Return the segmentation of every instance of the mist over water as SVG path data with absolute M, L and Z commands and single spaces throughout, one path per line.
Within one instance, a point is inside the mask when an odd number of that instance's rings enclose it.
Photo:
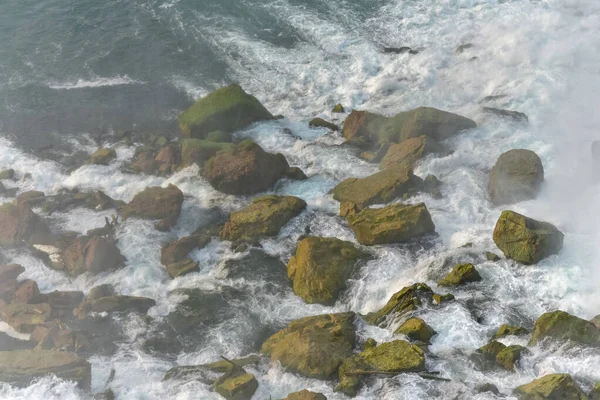
M 177 288 L 201 288 L 219 293 L 230 286 L 247 294 L 247 303 L 235 308 L 235 316 L 205 331 L 202 348 L 170 360 L 142 352 L 143 324 L 133 317 L 122 320 L 128 337 L 113 357 L 92 356 L 92 392 L 102 392 L 112 367 L 117 372 L 111 387 L 119 399 L 220 399 L 202 382 L 161 382 L 165 372 L 172 366 L 213 362 L 222 355 L 232 359 L 256 352 L 247 333 L 258 322 L 277 328 L 304 316 L 349 310 L 364 313 L 380 309 L 397 290 L 416 282 L 425 282 L 436 290 L 435 282 L 448 272 L 447 260 L 475 263 L 484 280 L 479 286 L 451 290 L 458 300 L 441 309 L 425 309 L 420 316 L 439 333 L 432 340 L 427 366 L 452 382 L 427 381 L 410 374 L 376 380 L 359 392 L 357 399 L 510 398 L 513 388 L 549 373 L 564 372 L 579 378 L 585 390 L 600 379 L 600 351 L 567 346 L 532 347 L 515 372 L 479 372 L 470 367 L 467 356 L 485 343 L 503 322 L 531 328 L 538 315 L 558 308 L 588 320 L 600 312 L 600 180 L 591 157 L 591 142 L 600 137 L 600 2 L 589 0 L 492 1 L 460 0 L 431 1 L 261 0 L 147 0 L 100 2 L 55 0 L 40 2 L 7 0 L 0 5 L 0 56 L 0 169 L 15 168 L 18 180 L 4 185 L 53 194 L 64 188 L 96 189 L 125 202 L 148 186 L 176 184 L 186 196 L 179 223 L 170 233 L 157 232 L 150 221 L 128 220 L 117 232 L 119 248 L 128 261 L 126 267 L 108 274 L 70 279 L 30 255 L 12 251 L 6 255 L 27 269 L 20 279 L 35 279 L 42 290 L 88 290 L 101 283 L 113 283 L 118 293 L 155 298 L 157 304 L 148 314 L 160 322 L 183 298 L 170 293 Z M 218 205 L 226 213 L 246 205 L 251 198 L 227 196 L 212 189 L 193 165 L 167 178 L 123 173 L 119 168 L 134 156 L 135 146 L 119 146 L 117 162 L 107 166 L 86 165 L 70 173 L 53 161 L 37 159 L 29 150 L 52 142 L 70 150 L 95 151 L 97 134 L 135 127 L 177 136 L 176 115 L 210 90 L 235 81 L 260 100 L 274 114 L 283 114 L 286 119 L 253 125 L 236 135 L 253 139 L 267 151 L 284 153 L 290 164 L 302 168 L 310 178 L 306 181 L 280 182 L 269 192 L 299 196 L 308 202 L 308 209 L 280 231 L 279 237 L 262 240 L 263 250 L 286 264 L 307 224 L 312 234 L 355 241 L 354 234 L 337 214 L 339 205 L 328 193 L 342 179 L 371 175 L 378 167 L 359 159 L 338 134 L 308 128 L 308 121 L 316 115 L 341 124 L 345 117 L 328 112 L 335 103 L 389 115 L 423 105 L 455 112 L 475 120 L 479 126 L 446 141 L 452 155 L 426 158 L 415 172 L 419 177 L 434 174 L 444 182 L 441 200 L 421 193 L 409 202 L 426 202 L 439 236 L 432 242 L 414 250 L 403 246 L 374 246 L 374 257 L 349 284 L 349 289 L 333 307 L 306 304 L 287 287 L 282 293 L 271 291 L 265 277 L 230 278 L 224 268 L 225 261 L 249 256 L 231 251 L 228 243 L 216 241 L 190 255 L 200 264 L 200 272 L 170 280 L 160 262 L 161 245 L 187 235 L 209 220 L 209 210 Z M 487 194 L 488 173 L 500 154 L 515 147 L 534 150 L 543 161 L 546 181 L 539 198 L 510 206 L 512 210 L 556 225 L 566 235 L 562 253 L 526 267 L 505 259 L 492 264 L 482 257 L 483 251 L 499 252 L 492 240 L 492 230 L 503 208 L 492 206 Z M 263 362 L 247 369 L 260 381 L 254 399 L 281 398 L 305 388 L 339 400 L 347 397 L 333 392 L 334 383 L 303 378 Z M 71 383 L 48 377 L 22 389 L 0 384 L 0 399 L 90 399 Z M 112 213 L 79 209 L 50 216 L 51 226 L 82 233 L 101 224 Z M 482 105 L 526 112 L 530 124 L 515 123 L 482 112 Z M 358 340 L 390 341 L 396 326 L 387 329 L 359 325 Z M 405 46 L 420 50 L 418 54 L 384 54 L 381 48 Z M 494 383 L 504 397 L 475 392 L 476 385 Z M 483 321 L 476 323 L 466 303 L 473 298 Z M 503 344 L 526 344 L 527 339 L 505 338 Z M 484 96 L 506 96 L 481 104 Z M 466 43 L 473 46 L 458 54 L 456 48 Z

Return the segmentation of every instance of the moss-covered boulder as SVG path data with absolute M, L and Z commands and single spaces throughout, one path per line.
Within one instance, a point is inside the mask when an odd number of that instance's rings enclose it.
M 535 380 L 527 384 L 520 386 L 515 389 L 514 393 L 519 400 L 587 400 L 588 398 L 572 377 L 568 374 L 550 374 Z
M 236 212 L 231 213 L 229 221 L 224 226 L 220 234 L 221 239 L 233 241 L 242 239 L 250 241 L 267 236 L 275 236 L 279 233 L 280 229 L 292 219 L 300 214 L 306 207 L 306 202 L 298 197 L 286 196 L 269 195 L 256 198 L 250 205 Z
M 62 260 L 65 272 L 71 276 L 77 276 L 85 272 L 92 274 L 97 274 L 102 272 L 115 270 L 123 266 L 126 260 L 116 245 L 114 241 L 100 236 L 81 236 L 67 244 L 62 253 Z M 53 267 L 59 269 L 63 265 L 53 264 Z
M 328 129 L 332 131 L 338 131 L 339 127 L 336 125 L 321 118 L 313 118 L 309 123 L 309 127 L 314 128 L 320 128 L 320 127 Z
M 452 287 L 467 283 L 481 281 L 482 279 L 479 273 L 473 264 L 468 263 L 466 264 L 460 264 L 453 267 L 450 273 L 449 273 L 443 278 L 438 282 L 438 286 Z
M 486 370 L 492 368 L 496 366 L 496 359 L 499 353 L 503 351 L 507 346 L 500 342 L 494 340 L 481 347 L 474 352 L 470 357 L 471 361 L 481 370 Z
M 426 234 L 435 232 L 435 226 L 427 209 L 424 203 L 414 204 L 415 205 L 395 204 L 382 208 L 376 208 L 364 209 L 359 213 L 347 218 L 351 228 L 354 232 L 359 243 L 366 245 L 373 245 L 405 242 L 413 238 Z
M 503 324 L 497 331 L 493 337 L 493 339 L 497 339 L 508 336 L 519 336 L 529 334 L 528 330 L 522 327 L 516 326 L 512 326 L 507 324 Z
M 394 333 L 398 334 L 402 334 L 408 337 L 412 341 L 418 341 L 424 343 L 429 343 L 432 337 L 436 335 L 436 331 L 427 324 L 423 319 L 419 318 L 410 318 L 399 327 Z
M 117 157 L 116 152 L 114 148 L 100 148 L 93 153 L 88 161 L 88 164 L 103 165 L 108 165 L 111 161 Z
M 496 363 L 505 369 L 510 371 L 514 371 L 515 366 L 519 361 L 521 359 L 522 355 L 527 353 L 528 351 L 525 347 L 518 345 L 511 345 L 501 350 L 496 356 Z
M 332 110 L 332 113 L 343 113 L 346 111 L 341 103 L 339 103 L 335 105 Z
M 307 237 L 298 243 L 295 255 L 288 262 L 288 277 L 292 279 L 294 292 L 308 303 L 316 303 L 330 305 L 335 303 L 340 292 L 345 289 L 347 281 L 355 270 L 358 261 L 369 256 L 367 254 L 359 250 L 350 242 L 340 240 L 335 238 Z
M 123 209 L 122 214 L 124 219 L 131 217 L 136 217 L 144 219 L 163 220 L 168 221 L 170 226 L 174 226 L 178 220 L 184 198 L 183 193 L 175 185 L 169 184 L 168 188 L 156 187 L 150 187 L 136 194 L 132 200 Z
M 327 379 L 332 377 L 345 359 L 351 356 L 356 340 L 354 322 L 355 315 L 351 311 L 346 313 L 322 315 L 304 318 L 292 322 L 284 329 L 271 336 L 262 346 L 261 352 L 270 357 L 272 361 L 279 361 L 284 368 L 310 378 Z
M 105 312 L 109 313 L 114 312 L 135 312 L 143 314 L 146 314 L 148 310 L 156 304 L 155 300 L 143 297 L 119 295 L 112 295 L 114 296 L 101 297 L 96 299 L 84 301 L 74 313 L 78 318 L 83 319 L 88 313 L 93 312 L 101 313 Z
M 232 141 L 233 137 L 232 133 L 228 132 L 220 131 L 213 131 L 206 136 L 206 140 L 210 141 L 215 142 L 223 143 Z
M 350 396 L 355 396 L 360 384 L 359 376 L 348 374 L 353 372 L 374 371 L 404 373 L 421 371 L 425 369 L 425 359 L 423 351 L 418 347 L 403 340 L 395 340 L 395 341 L 384 343 L 376 347 L 368 349 L 356 355 L 345 360 L 339 368 L 339 376 L 340 382 L 335 390 L 346 394 Z
M 501 260 L 499 256 L 496 254 L 492 252 L 486 252 L 485 255 L 487 261 L 496 262 Z
M 51 319 L 51 315 L 52 311 L 50 305 L 46 303 L 38 304 L 31 304 L 15 303 L 3 305 L 0 309 L 0 315 L 3 321 L 5 322 L 18 332 L 23 333 L 31 333 L 39 326 L 44 324 Z
M 374 325 L 387 326 L 392 319 L 401 317 L 421 307 L 424 303 L 433 303 L 433 298 L 435 294 L 429 286 L 423 283 L 417 283 L 404 288 L 392 295 L 384 307 L 377 311 L 367 314 L 365 318 L 367 322 Z
M 600 383 L 596 383 L 588 395 L 589 400 L 600 400 Z
M 434 139 L 424 135 L 407 139 L 399 143 L 392 143 L 381 161 L 379 168 L 384 169 L 390 168 L 402 164 L 406 164 L 411 168 L 416 167 L 419 161 L 428 154 L 439 153 L 443 151 L 443 147 L 437 143 Z
M 532 346 L 547 338 L 559 341 L 564 341 L 569 340 L 580 344 L 594 346 L 600 346 L 600 329 L 589 321 L 577 317 L 563 311 L 557 311 L 549 312 L 541 315 L 535 323 L 530 342 Z
M 282 154 L 274 154 L 266 152 L 257 144 L 248 139 L 231 148 L 220 151 L 206 162 L 204 166 L 203 174 L 212 187 L 223 193 L 237 195 L 248 195 L 257 193 L 267 190 L 281 178 L 287 176 L 291 178 L 297 177 Z
M 326 396 L 320 393 L 312 392 L 305 389 L 301 391 L 297 392 L 291 393 L 284 399 L 282 400 L 327 400 Z
M 540 157 L 534 152 L 529 150 L 519 149 L 513 149 L 501 155 L 492 169 L 490 174 L 488 186 L 488 192 L 491 200 L 495 205 L 510 204 L 535 198 L 540 191 L 544 178 L 544 170 Z
M 49 374 L 65 380 L 77 382 L 83 388 L 89 390 L 91 385 L 91 365 L 84 359 L 74 354 L 67 352 L 47 350 L 20 350 L 18 351 L 10 351 L 0 352 L 0 381 L 8 383 L 12 385 L 24 387 L 30 385 L 31 381 L 44 377 Z
M 334 199 L 340 202 L 349 202 L 355 204 L 359 209 L 363 209 L 371 205 L 388 203 L 407 194 L 418 191 L 421 187 L 423 181 L 412 173 L 411 169 L 406 165 L 400 165 L 384 170 L 364 178 L 350 178 L 343 181 L 336 186 L 332 191 Z
M 181 142 L 181 162 L 183 167 L 186 167 L 195 164 L 202 168 L 205 162 L 216 155 L 219 151 L 231 148 L 233 145 L 230 143 L 221 143 L 208 140 L 192 139 L 183 139 Z
M 562 248 L 564 236 L 555 226 L 549 223 L 535 220 L 512 211 L 503 211 L 496 224 L 493 235 L 494 242 L 507 258 L 513 259 L 524 264 L 534 264 L 551 255 L 558 254 Z
M 0 245 L 5 246 L 14 246 L 24 242 L 31 244 L 52 245 L 56 241 L 51 231 L 42 218 L 37 215 L 25 204 L 15 205 L 11 203 L 0 204 Z
M 15 173 L 14 169 L 7 169 L 0 171 L 0 180 L 10 180 L 14 179 L 15 175 Z
M 343 135 L 351 143 L 363 148 L 379 148 L 391 143 L 399 143 L 407 139 L 424 135 L 439 141 L 446 139 L 463 130 L 476 127 L 476 123 L 470 119 L 451 113 L 428 107 L 419 107 L 419 108 L 401 113 L 389 118 L 376 114 L 363 111 L 357 111 L 353 110 L 344 122 Z
M 258 387 L 258 383 L 254 375 L 248 373 L 240 367 L 234 368 L 218 379 L 214 382 L 213 387 L 215 391 L 227 400 L 250 400 Z
M 596 327 L 600 328 L 600 315 L 597 315 L 591 319 L 590 322 L 592 322 Z
M 250 124 L 255 122 L 273 119 L 271 114 L 254 96 L 247 94 L 239 85 L 233 84 L 216 90 L 199 100 L 189 108 L 179 115 L 179 126 L 184 137 L 202 139 L 212 132 L 219 130 L 228 133 L 241 129 Z

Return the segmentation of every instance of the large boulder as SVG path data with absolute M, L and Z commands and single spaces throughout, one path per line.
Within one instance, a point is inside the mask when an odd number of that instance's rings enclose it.
M 354 111 L 345 119 L 343 127 L 343 135 L 351 143 L 363 148 L 380 148 L 392 143 L 399 143 L 407 139 L 424 135 L 428 136 L 437 141 L 446 139 L 463 130 L 476 127 L 476 123 L 470 119 L 451 113 L 428 107 L 419 107 L 419 108 L 401 113 L 389 118 L 380 115 L 362 111 Z
M 195 164 L 202 168 L 207 160 L 216 155 L 219 151 L 231 148 L 233 145 L 230 143 L 219 143 L 207 140 L 193 139 L 183 139 L 182 141 L 181 158 L 182 166 L 185 167 Z
M 510 371 L 514 371 L 516 365 L 520 360 L 523 354 L 527 354 L 528 350 L 524 347 L 519 345 L 510 345 L 503 349 L 497 354 L 496 359 L 496 363 L 505 369 Z
M 130 217 L 137 217 L 145 219 L 153 219 L 166 221 L 172 226 L 176 224 L 179 216 L 184 198 L 183 193 L 175 185 L 169 184 L 168 188 L 156 187 L 150 187 L 141 192 L 137 193 L 131 201 L 123 208 L 123 219 Z
M 492 169 L 490 174 L 488 186 L 488 192 L 491 200 L 495 205 L 510 204 L 535 198 L 539 192 L 544 179 L 544 170 L 540 157 L 534 152 L 529 150 L 519 149 L 513 149 L 501 155 Z
M 365 318 L 368 323 L 385 327 L 389 325 L 394 319 L 402 317 L 420 307 L 425 303 L 433 304 L 436 295 L 430 287 L 423 283 L 417 283 L 404 288 L 392 295 L 384 307 L 377 311 L 367 314 Z
M 184 137 L 203 139 L 210 133 L 216 131 L 233 132 L 255 122 L 273 119 L 271 114 L 254 96 L 247 94 L 239 85 L 233 84 L 216 90 L 199 100 L 189 108 L 179 115 L 179 125 Z
M 515 389 L 514 393 L 519 400 L 587 400 L 587 397 L 579 386 L 569 374 L 551 374 L 534 380 L 527 384 L 519 386 Z
M 531 339 L 529 344 L 534 345 L 546 338 L 561 341 L 566 341 L 568 340 L 585 345 L 600 346 L 600 329 L 591 322 L 577 317 L 562 311 L 553 311 L 541 315 L 535 323 Z
M 284 399 L 282 400 L 327 400 L 326 396 L 320 393 L 312 392 L 305 389 L 304 390 L 297 392 L 291 393 Z
M 257 198 L 248 206 L 236 212 L 231 213 L 229 221 L 224 226 L 220 234 L 221 239 L 233 241 L 241 239 L 251 241 L 266 236 L 275 236 L 279 233 L 280 229 L 292 219 L 300 214 L 306 207 L 306 202 L 298 197 L 286 196 L 269 195 Z
M 227 400 L 250 400 L 258 387 L 258 382 L 254 376 L 254 375 L 248 373 L 240 367 L 234 368 L 216 380 L 213 385 L 215 391 Z
M 288 262 L 288 277 L 293 280 L 293 289 L 295 293 L 309 303 L 316 303 L 328 305 L 335 303 L 339 294 L 346 286 L 346 281 L 355 270 L 358 260 L 369 256 L 358 249 L 350 242 L 340 240 L 335 238 L 307 237 L 298 243 L 295 255 Z
M 406 164 L 411 168 L 416 167 L 419 161 L 428 154 L 443 152 L 443 147 L 430 137 L 423 135 L 416 137 L 407 139 L 399 143 L 392 143 L 380 163 L 379 169 L 385 169 L 393 167 L 397 165 Z
M 351 356 L 356 341 L 355 328 L 353 322 L 355 315 L 351 311 L 346 313 L 322 315 L 304 318 L 292 322 L 284 329 L 271 336 L 262 346 L 261 352 L 270 357 L 272 361 L 279 361 L 284 368 L 310 378 L 329 379 L 337 372 L 339 367 L 345 359 Z
M 496 224 L 493 235 L 494 242 L 506 257 L 525 264 L 534 264 L 551 255 L 558 254 L 562 247 L 564 236 L 555 226 L 549 223 L 538 221 L 512 211 L 503 211 Z
M 364 178 L 350 178 L 343 181 L 336 186 L 332 191 L 334 199 L 343 202 L 349 202 L 355 204 L 358 209 L 363 209 L 371 205 L 388 203 L 396 199 L 412 192 L 416 192 L 421 186 L 423 182 L 422 179 L 414 175 L 408 165 L 402 164 L 379 172 Z
M 398 334 L 402 334 L 408 337 L 412 341 L 418 341 L 424 343 L 429 343 L 430 339 L 436 334 L 435 330 L 428 325 L 423 319 L 419 318 L 410 318 L 399 327 L 394 333 Z
M 82 236 L 77 238 L 68 244 L 63 251 L 62 256 L 65 271 L 71 276 L 77 276 L 85 272 L 96 274 L 117 269 L 123 266 L 126 260 L 116 245 L 114 241 L 100 236 Z M 54 268 L 58 266 L 53 264 Z
M 12 351 L 0 352 L 0 381 L 4 382 L 17 386 L 28 386 L 32 380 L 38 379 L 50 374 L 55 375 L 59 378 L 66 380 L 77 382 L 82 388 L 89 390 L 91 385 L 91 365 L 84 359 L 72 353 L 59 351 L 45 350 L 22 350 L 18 351 Z
M 467 283 L 481 281 L 482 279 L 479 273 L 475 267 L 472 264 L 469 263 L 465 264 L 461 264 L 454 266 L 450 273 L 449 273 L 443 278 L 438 282 L 438 286 L 443 286 L 452 287 Z
M 416 237 L 429 233 L 435 232 L 435 226 L 427 209 L 424 203 L 414 204 L 415 205 L 395 204 L 382 208 L 373 208 L 365 209 L 357 214 L 348 217 L 348 221 L 351 228 L 354 232 L 359 243 L 366 245 L 373 245 L 404 242 Z
M 199 269 L 198 265 L 187 256 L 192 250 L 205 248 L 204 247 L 212 240 L 210 236 L 199 234 L 194 234 L 179 239 L 164 246 L 161 250 L 161 262 L 166 268 L 169 275 L 173 278 L 193 272 L 198 271 Z
M 386 373 L 401 373 L 421 371 L 425 369 L 425 359 L 423 351 L 418 347 L 403 340 L 394 340 L 366 350 L 356 355 L 345 360 L 339 368 L 339 374 L 340 382 L 335 390 L 346 394 L 350 396 L 355 396 L 360 384 L 359 376 L 353 375 L 351 373 L 370 371 L 376 371 Z
M 237 145 L 219 152 L 205 163 L 203 174 L 212 187 L 221 192 L 234 195 L 248 195 L 257 193 L 267 190 L 280 179 L 285 176 L 294 177 L 293 172 L 284 156 L 280 153 L 274 154 L 266 152 L 257 144 L 248 139 Z
M 13 246 L 25 242 L 32 244 L 52 245 L 55 241 L 53 236 L 49 228 L 43 220 L 37 215 L 25 204 L 17 205 L 10 203 L 6 203 L 0 206 L 0 245 L 5 246 Z

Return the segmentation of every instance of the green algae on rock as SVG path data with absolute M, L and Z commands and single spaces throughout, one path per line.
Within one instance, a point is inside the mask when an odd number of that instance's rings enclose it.
M 591 322 L 574 316 L 563 311 L 559 310 L 543 314 L 536 320 L 529 345 L 537 344 L 546 338 L 559 341 L 565 341 L 569 340 L 583 345 L 600 346 L 600 329 Z
M 418 341 L 424 343 L 429 343 L 432 337 L 437 334 L 423 319 L 419 318 L 410 318 L 399 327 L 394 333 L 398 334 L 402 334 L 408 337 L 412 341 Z
M 88 161 L 88 164 L 103 165 L 109 165 L 111 161 L 117 157 L 116 152 L 114 148 L 100 148 L 93 153 Z
M 246 371 L 240 367 L 234 368 L 231 371 L 227 372 L 213 383 L 213 389 L 227 400 L 250 400 L 258 387 L 258 382 L 253 374 L 246 373 Z
M 438 286 L 452 287 L 467 283 L 481 281 L 482 279 L 479 273 L 476 268 L 472 264 L 468 263 L 469 264 L 460 264 L 453 267 L 451 272 L 438 282 Z
M 525 347 L 518 345 L 512 345 L 506 347 L 499 352 L 496 356 L 496 363 L 501 366 L 505 369 L 510 371 L 514 371 L 515 366 L 521 358 L 523 354 L 527 353 L 528 351 Z
M 527 384 L 517 387 L 514 392 L 519 400 L 587 400 L 588 398 L 572 377 L 568 374 L 550 374 L 537 379 Z
M 167 220 L 171 227 L 176 224 L 179 216 L 184 198 L 183 193 L 175 185 L 169 184 L 168 188 L 156 187 L 150 187 L 136 194 L 132 200 L 123 209 L 122 215 L 124 220 L 130 217 L 136 217 L 146 219 L 150 219 Z
M 288 262 L 288 277 L 293 280 L 293 287 L 294 293 L 303 298 L 306 302 L 332 305 L 336 301 L 339 294 L 346 286 L 346 280 L 350 278 L 356 267 L 358 261 L 369 256 L 365 253 L 359 250 L 350 242 L 340 240 L 335 238 L 307 237 L 298 243 L 295 255 Z
M 493 235 L 493 240 L 506 257 L 525 264 L 534 264 L 547 257 L 553 255 L 558 254 L 562 248 L 564 236 L 555 226 L 549 223 L 538 221 L 512 211 L 503 211 L 496 224 Z
M 424 135 L 406 139 L 399 143 L 392 143 L 380 163 L 379 169 L 385 169 L 402 164 L 407 164 L 410 168 L 414 168 L 422 158 L 429 154 L 442 152 L 444 148 L 433 139 Z
M 309 127 L 313 128 L 317 128 L 322 127 L 328 129 L 332 131 L 338 131 L 339 127 L 336 125 L 321 118 L 313 118 L 309 123 Z
M 507 324 L 503 324 L 498 330 L 496 333 L 493 337 L 493 339 L 498 339 L 507 336 L 512 336 L 510 335 L 517 336 L 522 335 L 529 334 L 529 331 L 527 329 L 517 326 L 511 326 Z
M 184 137 L 202 139 L 212 132 L 219 131 L 230 133 L 243 128 L 250 124 L 255 122 L 274 119 L 271 114 L 254 96 L 247 94 L 239 85 L 233 84 L 214 91 L 199 100 L 189 108 L 179 115 L 179 126 Z
M 544 170 L 541 160 L 537 154 L 530 150 L 518 149 L 513 149 L 501 155 L 492 169 L 489 177 L 488 192 L 493 205 L 511 204 L 527 200 L 534 199 L 540 191 L 544 178 Z
M 339 103 L 335 105 L 332 110 L 333 113 L 343 113 L 346 111 L 341 103 Z
M 297 392 L 291 393 L 284 399 L 282 400 L 327 400 L 326 396 L 320 393 L 312 392 L 305 389 L 304 390 Z
M 202 168 L 207 160 L 216 155 L 219 151 L 231 148 L 234 145 L 230 143 L 222 143 L 213 141 L 189 138 L 181 140 L 181 158 L 182 166 L 185 167 L 195 164 Z
M 415 310 L 423 305 L 423 302 L 433 303 L 433 299 L 435 294 L 429 286 L 423 283 L 416 283 L 403 289 L 391 296 L 386 305 L 376 312 L 371 312 L 365 316 L 365 320 L 370 324 L 374 325 L 387 326 L 388 320 L 405 315 L 410 312 Z

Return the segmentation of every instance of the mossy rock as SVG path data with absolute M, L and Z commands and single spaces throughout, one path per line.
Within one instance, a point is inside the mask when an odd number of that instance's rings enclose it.
M 443 147 L 440 145 L 433 139 L 424 135 L 407 139 L 399 143 L 392 143 L 389 147 L 379 166 L 379 169 L 385 169 L 400 165 L 405 164 L 412 168 L 416 167 L 420 160 L 427 155 L 430 154 L 443 152 Z
M 600 383 L 596 383 L 588 395 L 589 400 L 600 400 Z
M 181 141 L 182 145 L 182 154 L 181 158 L 183 167 L 186 167 L 196 163 L 198 166 L 203 167 L 205 162 L 216 155 L 219 151 L 231 148 L 232 144 L 228 143 L 218 143 L 214 141 L 195 139 L 184 139 Z
M 180 352 L 182 348 L 181 344 L 176 337 L 154 337 L 147 339 L 143 342 L 142 347 L 143 351 L 150 354 L 154 353 L 167 354 L 174 355 Z
M 52 311 L 50 305 L 46 303 L 38 304 L 32 304 L 15 303 L 4 305 L 0 310 L 0 315 L 3 321 L 12 327 L 16 331 L 22 333 L 32 333 L 35 329 L 37 327 L 44 324 L 51 319 L 51 313 Z
M 423 283 L 417 283 L 402 289 L 390 297 L 386 305 L 379 310 L 366 315 L 365 319 L 369 324 L 382 326 L 384 327 L 388 325 L 390 319 L 401 317 L 417 309 L 422 306 L 424 302 L 428 302 L 432 303 L 434 294 L 433 290 L 427 285 Z
M 293 280 L 293 287 L 294 293 L 303 298 L 306 302 L 330 305 L 334 304 L 339 294 L 346 286 L 346 281 L 354 273 L 358 260 L 367 258 L 369 255 L 359 250 L 350 242 L 340 240 L 335 238 L 307 237 L 298 243 L 295 255 L 288 262 L 288 277 Z
M 494 336 L 493 335 L 493 339 L 497 339 L 508 336 L 517 336 L 529 334 L 529 332 L 527 329 L 517 326 L 511 326 L 507 324 L 503 324 L 498 330 Z
M 328 379 L 337 373 L 339 367 L 345 359 L 351 356 L 356 340 L 354 322 L 355 315 L 351 312 L 337 314 L 329 314 L 303 318 L 292 322 L 284 329 L 271 336 L 262 346 L 261 352 L 270 357 L 272 361 L 279 361 L 283 367 L 292 372 L 298 373 L 309 378 Z
M 221 239 L 233 241 L 238 240 L 246 240 L 250 241 L 267 236 L 277 236 L 281 228 L 293 218 L 299 215 L 306 207 L 306 202 L 298 197 L 270 195 L 256 198 L 250 205 L 236 212 L 231 213 L 230 218 L 223 228 L 220 234 Z
M 501 260 L 501 259 L 497 254 L 490 252 L 486 252 L 485 254 L 487 261 L 496 262 Z
M 591 322 L 577 317 L 562 311 L 555 311 L 542 314 L 535 323 L 530 343 L 530 345 L 534 345 L 546 338 L 559 341 L 565 341 L 569 340 L 583 345 L 600 346 L 600 329 Z
M 260 361 L 260 357 L 256 355 L 251 355 L 239 359 L 235 359 L 227 361 L 223 360 L 212 362 L 207 364 L 186 366 L 180 366 L 174 367 L 168 370 L 163 379 L 163 381 L 172 380 L 189 380 L 201 373 L 208 371 L 220 373 L 226 373 L 232 370 L 232 363 L 239 367 L 244 367 L 248 365 L 255 365 Z
M 590 322 L 591 322 L 597 327 L 600 329 L 600 315 L 597 315 L 591 319 Z
M 349 202 L 355 204 L 359 209 L 363 209 L 371 205 L 388 203 L 409 193 L 418 191 L 422 184 L 422 179 L 414 175 L 407 165 L 400 165 L 384 170 L 364 178 L 350 178 L 343 181 L 334 188 L 332 192 L 334 199 L 340 202 Z
M 466 264 L 460 264 L 453 267 L 451 272 L 438 282 L 438 286 L 453 287 L 466 283 L 477 282 L 481 281 L 482 279 L 479 273 L 473 264 L 468 263 Z
M 512 204 L 527 200 L 534 199 L 540 191 L 544 178 L 544 170 L 540 157 L 534 152 L 529 150 L 519 149 L 513 149 L 501 155 L 492 169 L 489 177 L 488 192 L 493 205 Z
M 309 123 L 309 127 L 314 128 L 318 128 L 322 127 L 328 129 L 332 131 L 338 131 L 339 127 L 336 125 L 321 118 L 313 118 Z
M 271 114 L 254 96 L 247 94 L 239 85 L 233 84 L 216 90 L 199 100 L 189 108 L 179 115 L 179 125 L 184 137 L 202 139 L 212 132 L 219 131 L 230 133 L 243 128 L 250 124 L 255 122 L 274 119 Z
M 171 226 L 175 225 L 179 216 L 184 198 L 183 194 L 180 189 L 170 183 L 167 188 L 157 187 L 150 187 L 136 194 L 132 200 L 124 208 L 122 214 L 124 220 L 130 217 L 136 217 L 144 219 L 168 220 Z
M 341 103 L 339 103 L 335 105 L 332 110 L 332 113 L 343 113 L 346 111 Z
M 215 391 L 227 400 L 250 400 L 258 387 L 258 383 L 254 375 L 247 373 L 241 368 L 238 370 L 234 370 L 217 379 L 213 385 Z
M 354 232 L 358 242 L 364 245 L 374 245 L 405 242 L 413 238 L 426 234 L 435 232 L 435 226 L 427 209 L 424 203 L 411 205 L 395 204 L 382 208 L 364 209 L 359 213 L 347 218 L 351 228 Z
M 378 149 L 392 143 L 399 143 L 407 139 L 425 135 L 437 141 L 441 141 L 450 137 L 463 130 L 477 127 L 476 123 L 470 119 L 448 112 L 429 107 L 419 107 L 419 108 L 397 114 L 389 118 L 369 112 L 353 110 L 344 122 L 343 135 L 350 143 L 366 149 Z
M 171 278 L 175 278 L 186 275 L 190 273 L 199 272 L 200 270 L 199 266 L 193 259 L 187 258 L 180 261 L 174 262 L 170 264 L 166 265 L 167 272 Z
M 579 386 L 569 374 L 550 374 L 524 385 L 519 386 L 515 389 L 514 393 L 519 400 L 587 400 L 588 398 Z
M 424 343 L 429 343 L 432 337 L 436 335 L 436 331 L 431 328 L 423 319 L 419 318 L 410 318 L 399 327 L 394 333 L 398 334 L 402 334 L 408 337 L 412 341 L 418 341 Z
M 231 142 L 233 137 L 234 136 L 230 133 L 221 131 L 213 131 L 206 136 L 206 140 L 208 141 L 224 143 L 225 142 Z
M 504 350 L 507 346 L 499 342 L 494 340 L 479 348 L 470 356 L 470 360 L 475 363 L 476 367 L 480 370 L 487 370 L 492 368 L 496 366 L 496 358 L 500 352 Z
M 376 347 L 368 349 L 356 355 L 345 360 L 339 368 L 339 377 L 340 381 L 335 390 L 350 396 L 355 396 L 360 386 L 360 380 L 358 376 L 347 374 L 351 372 L 374 371 L 403 373 L 408 372 L 416 372 L 424 370 L 425 366 L 425 359 L 423 351 L 418 347 L 403 340 L 395 340 L 395 341 L 384 343 Z
M 114 148 L 100 148 L 93 153 L 89 159 L 88 164 L 103 165 L 109 165 L 111 161 L 117 157 L 116 152 Z
M 327 400 L 326 396 L 320 393 L 312 392 L 305 389 L 301 391 L 297 392 L 291 393 L 284 399 L 282 400 Z
M 545 258 L 560 252 L 563 244 L 564 234 L 558 230 L 555 226 L 549 223 L 538 221 L 512 211 L 503 211 L 496 224 L 493 235 L 494 242 L 507 258 L 513 259 L 524 264 L 534 264 Z
M 511 345 L 501 350 L 496 356 L 496 363 L 505 369 L 510 371 L 514 371 L 515 366 L 521 358 L 523 354 L 527 353 L 528 351 L 525 347 L 518 345 Z
M 10 180 L 14 179 L 15 175 L 15 170 L 13 169 L 7 169 L 0 171 L 0 180 Z

